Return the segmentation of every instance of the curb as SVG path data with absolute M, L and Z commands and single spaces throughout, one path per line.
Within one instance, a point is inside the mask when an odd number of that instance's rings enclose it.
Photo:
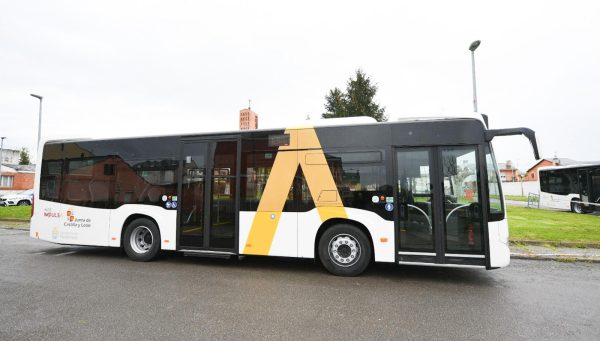
M 32 220 L 27 220 L 11 218 L 0 218 L 0 223 L 3 222 L 15 222 L 30 223 L 31 221 Z
M 536 240 L 510 240 L 509 243 L 511 245 L 527 245 L 544 246 L 549 245 L 555 247 L 582 248 L 596 248 L 600 249 L 600 243 L 594 242 L 563 242 Z
M 588 256 L 577 254 L 531 254 L 511 253 L 511 259 L 540 260 L 550 261 L 567 262 L 575 262 L 596 263 L 600 263 L 600 255 L 594 255 Z

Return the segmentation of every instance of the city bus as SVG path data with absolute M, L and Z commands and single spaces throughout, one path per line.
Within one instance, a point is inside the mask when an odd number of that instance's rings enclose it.
M 591 164 L 564 166 L 546 167 L 539 169 L 540 189 L 540 206 L 558 209 L 569 210 L 575 213 L 589 213 L 600 208 L 600 163 Z
M 526 128 L 489 130 L 483 118 L 471 115 L 464 118 L 407 119 L 402 121 L 379 123 L 367 118 L 328 119 L 312 125 L 278 129 L 95 140 L 53 140 L 43 143 L 37 169 L 34 206 L 30 234 L 32 238 L 62 244 L 120 247 L 136 262 L 155 259 L 160 250 L 176 250 L 189 255 L 220 257 L 269 256 L 315 259 L 334 275 L 351 276 L 360 274 L 373 261 L 399 264 L 493 269 L 509 265 L 508 228 L 498 171 L 490 142 L 496 136 L 523 134 L 529 139 L 537 156 L 537 145 L 534 132 Z

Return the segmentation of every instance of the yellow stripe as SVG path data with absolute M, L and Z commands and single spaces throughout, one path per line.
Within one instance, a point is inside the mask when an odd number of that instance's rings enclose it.
M 348 218 L 345 210 L 319 141 L 314 128 L 305 129 L 287 129 L 285 133 L 290 134 L 290 145 L 280 147 L 276 157 L 251 227 L 243 254 L 268 255 L 286 199 L 293 182 L 298 166 L 302 168 L 310 192 L 322 222 L 332 218 Z M 293 151 L 296 149 L 312 149 L 308 150 Z
M 277 152 L 274 163 L 258 207 L 244 250 L 244 254 L 268 255 L 287 196 L 295 175 L 297 166 L 297 153 L 292 151 Z

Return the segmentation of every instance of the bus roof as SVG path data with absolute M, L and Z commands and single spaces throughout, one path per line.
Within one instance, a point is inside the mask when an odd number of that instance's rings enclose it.
M 597 162 L 593 162 L 577 164 L 562 166 L 551 166 L 541 167 L 540 166 L 539 171 L 553 170 L 572 169 L 582 168 L 593 167 L 600 167 L 600 161 Z
M 445 121 L 468 120 L 476 120 L 481 122 L 485 128 L 485 123 L 482 118 L 478 113 L 469 113 L 471 114 L 456 115 L 454 116 L 426 115 L 411 117 L 405 117 L 399 118 L 395 121 L 377 122 L 374 118 L 365 116 L 336 118 L 300 121 L 287 127 L 271 127 L 252 130 L 235 130 L 213 131 L 191 132 L 150 135 L 117 136 L 105 137 L 80 137 L 74 136 L 50 137 L 43 140 L 42 143 L 72 142 L 100 140 L 115 140 L 133 138 L 158 137 L 179 136 L 212 135 L 218 134 L 221 135 L 258 132 L 264 132 L 277 130 L 294 129 L 301 129 L 307 127 L 331 127 L 365 125 L 377 125 L 396 124 L 420 122 Z

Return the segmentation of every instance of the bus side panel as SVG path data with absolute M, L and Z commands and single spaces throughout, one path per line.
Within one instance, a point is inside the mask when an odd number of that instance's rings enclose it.
M 63 204 L 41 200 L 36 201 L 35 214 L 32 220 L 31 236 L 35 238 L 37 232 L 37 238 L 44 240 L 64 244 L 82 245 L 103 246 L 108 246 L 108 231 L 110 216 L 110 210 Z
M 247 211 L 241 211 L 239 218 L 239 246 L 240 254 L 244 254 L 246 249 L 249 254 L 259 254 L 271 256 L 294 257 L 298 257 L 297 243 L 298 235 L 297 236 L 298 213 L 294 212 L 261 212 L 268 219 L 277 220 L 277 225 L 273 234 L 265 233 L 258 241 L 264 244 L 268 250 L 268 254 L 264 253 L 254 253 L 249 250 L 258 248 L 262 249 L 259 245 L 248 245 L 248 239 L 251 230 L 256 217 L 257 212 Z M 263 231 L 267 226 L 262 226 Z M 256 227 L 260 229 L 261 225 Z M 251 248 L 245 248 L 248 246 Z
M 571 194 L 565 195 L 555 194 L 544 192 L 540 192 L 540 207 L 545 208 L 543 207 L 565 210 L 571 210 L 571 201 L 574 199 L 579 199 L 579 194 Z
M 134 204 L 125 204 L 116 209 L 112 210 L 110 218 L 110 229 L 108 233 L 110 236 L 110 246 L 120 247 L 121 243 L 121 235 L 122 229 L 127 228 L 124 225 L 125 221 L 132 215 L 139 214 L 148 216 L 155 220 L 159 228 L 161 240 L 161 249 L 166 250 L 176 250 L 176 237 L 177 233 L 176 228 L 177 210 L 168 210 L 159 206 Z
M 358 222 L 365 226 L 371 235 L 374 249 L 374 257 L 376 262 L 395 262 L 394 231 L 394 222 L 385 220 L 378 215 L 370 211 L 352 208 L 345 208 L 349 220 Z M 314 253 L 317 233 L 322 223 L 316 208 L 308 212 L 298 214 L 298 257 L 305 258 L 315 258 Z
M 494 268 L 509 266 L 510 261 L 510 250 L 508 244 L 508 223 L 505 217 L 502 221 L 488 222 L 488 225 L 490 266 Z
M 59 243 L 60 227 L 63 223 L 64 218 L 63 215 L 63 205 L 59 203 L 43 200 L 39 200 L 36 195 L 35 204 L 35 208 L 33 216 L 31 217 L 30 228 L 30 237 L 52 242 Z

